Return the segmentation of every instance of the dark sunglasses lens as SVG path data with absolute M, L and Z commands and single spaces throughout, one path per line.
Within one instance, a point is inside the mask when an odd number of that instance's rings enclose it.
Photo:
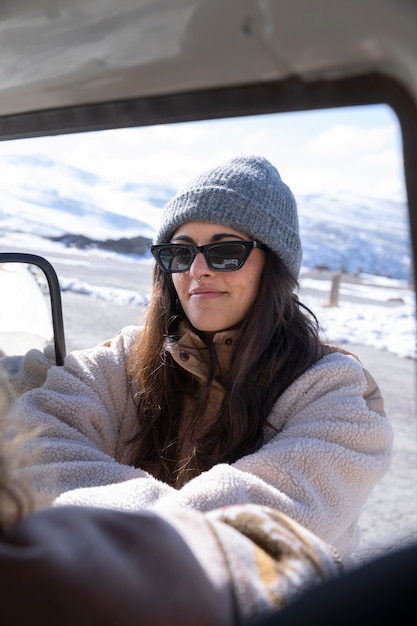
M 159 258 L 162 265 L 166 271 L 175 272 L 180 272 L 187 271 L 190 267 L 193 254 L 192 248 L 185 246 L 167 246 L 159 250 Z
M 239 269 L 243 265 L 248 255 L 249 251 L 243 244 L 235 243 L 226 243 L 224 244 L 216 245 L 208 249 L 208 256 L 212 269 L 222 271 L 231 271 Z

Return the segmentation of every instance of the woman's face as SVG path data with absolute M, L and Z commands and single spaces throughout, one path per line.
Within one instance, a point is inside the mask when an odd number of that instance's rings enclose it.
M 172 274 L 173 283 L 183 310 L 191 324 L 197 329 L 204 332 L 215 332 L 235 326 L 243 320 L 258 295 L 261 275 L 265 264 L 265 252 L 258 248 L 254 248 L 244 264 L 240 269 L 235 271 L 219 272 L 210 269 L 202 253 L 198 253 L 190 267 L 189 271 Z M 241 240 L 246 241 L 251 238 L 231 227 L 205 222 L 188 222 L 178 228 L 171 239 L 171 243 L 187 243 L 200 246 L 216 242 L 223 242 Z

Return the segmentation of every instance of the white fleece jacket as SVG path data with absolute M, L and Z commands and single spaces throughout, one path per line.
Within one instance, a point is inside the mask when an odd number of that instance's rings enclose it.
M 27 446 L 37 457 L 32 469 L 35 486 L 41 494 L 55 499 L 55 505 L 87 505 L 131 511 L 151 509 L 165 513 L 180 509 L 192 509 L 204 512 L 235 504 L 252 504 L 270 507 L 286 514 L 337 548 L 343 559 L 347 558 L 358 545 L 358 520 L 362 508 L 378 480 L 388 471 L 391 462 L 393 431 L 382 409 L 375 411 L 365 397 L 369 392 L 369 379 L 362 365 L 355 359 L 339 352 L 333 352 L 324 357 L 294 382 L 276 402 L 269 420 L 279 431 L 262 448 L 230 465 L 219 464 L 195 478 L 178 490 L 156 479 L 144 471 L 127 464 L 129 452 L 126 442 L 135 432 L 135 407 L 129 391 L 126 368 L 129 351 L 138 331 L 136 327 L 127 327 L 107 345 L 68 354 L 63 367 L 50 366 L 44 386 L 25 392 L 14 404 L 11 417 L 40 432 Z M 34 352 L 26 356 L 20 372 L 30 367 Z

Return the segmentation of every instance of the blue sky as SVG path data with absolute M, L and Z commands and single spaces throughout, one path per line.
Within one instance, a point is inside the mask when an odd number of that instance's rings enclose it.
M 284 180 L 296 194 L 349 192 L 389 199 L 405 199 L 400 127 L 394 112 L 386 105 L 373 106 L 237 118 L 231 119 L 114 130 L 57 137 L 47 137 L 0 143 L 0 153 L 39 153 L 105 176 L 109 180 L 134 182 L 147 181 L 168 183 L 175 189 L 186 183 L 190 177 L 210 166 L 235 155 L 253 153 L 262 154 L 274 163 Z
M 295 194 L 346 192 L 395 199 L 405 199 L 400 127 L 395 113 L 386 105 L 366 106 L 306 112 L 235 118 L 230 119 L 125 129 L 30 139 L 0 143 L 0 153 L 39 153 L 105 176 L 109 180 L 135 182 L 146 180 L 168 183 L 175 189 L 186 183 L 191 176 L 214 164 L 239 154 L 262 154 L 273 162 Z

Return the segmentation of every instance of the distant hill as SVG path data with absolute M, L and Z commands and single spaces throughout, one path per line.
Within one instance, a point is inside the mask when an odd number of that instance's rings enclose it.
M 381 275 L 411 281 L 411 249 L 408 220 L 407 203 L 345 193 L 333 194 L 324 193 L 298 197 L 300 232 L 303 248 L 303 264 L 309 268 L 323 266 L 336 271 L 345 271 L 353 273 L 363 272 L 377 275 Z
M 120 185 L 78 168 L 72 167 L 39 155 L 15 156 L 4 156 L 0 157 L 1 182 L 0 187 L 0 248 L 2 237 L 7 241 L 8 233 L 21 232 L 35 234 L 61 243 L 66 246 L 103 248 L 123 254 L 145 254 L 159 223 L 163 206 L 177 191 L 163 181 L 127 180 Z M 362 272 L 409 280 L 411 276 L 411 251 L 406 203 L 351 194 L 318 194 L 298 196 L 300 231 L 303 248 L 303 266 L 307 268 L 324 267 L 335 271 Z
M 146 255 L 152 242 L 152 239 L 140 236 L 130 238 L 124 237 L 117 239 L 113 239 L 97 240 L 81 235 L 66 234 L 61 236 L 49 237 L 50 240 L 61 243 L 68 247 L 75 247 L 79 249 L 84 249 L 95 248 L 107 250 L 122 254 Z

